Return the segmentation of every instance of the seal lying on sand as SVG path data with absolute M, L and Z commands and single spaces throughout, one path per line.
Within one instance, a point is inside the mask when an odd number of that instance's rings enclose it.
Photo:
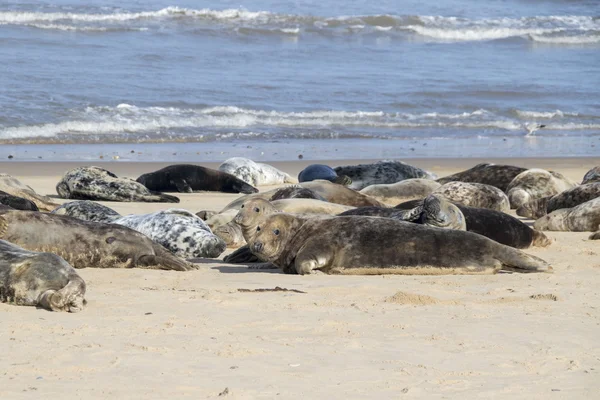
M 162 191 L 175 191 L 183 193 L 191 193 L 195 191 L 215 191 L 229 193 L 245 193 L 243 194 L 257 193 L 258 189 L 230 174 L 220 171 L 195 165 L 185 164 L 176 164 L 161 169 L 154 172 L 144 174 L 137 178 L 137 182 L 142 184 L 151 190 Z
M 594 183 L 595 182 L 600 182 L 600 166 L 596 166 L 588 171 L 584 176 L 583 179 L 582 184 Z
M 34 190 L 17 179 L 7 174 L 0 174 L 0 190 L 11 195 L 23 198 L 31 201 L 35 203 L 39 210 L 46 211 L 50 211 L 57 207 L 59 204 L 54 202 L 48 197 L 37 194 Z
M 543 260 L 470 232 L 442 229 L 383 218 L 350 216 L 322 219 L 313 219 L 303 222 L 290 214 L 275 214 L 268 217 L 261 223 L 251 246 L 254 253 L 269 260 L 283 269 L 287 273 L 309 274 L 320 271 L 330 274 L 492 274 L 502 269 L 520 272 L 539 272 L 550 271 L 551 267 Z
M 300 198 L 317 199 L 315 200 L 327 201 L 326 199 L 311 189 L 303 187 L 299 185 L 293 185 L 277 189 L 273 194 L 268 200 L 271 201 L 279 200 L 283 199 Z
M 554 196 L 577 185 L 558 172 L 551 172 L 541 169 L 530 169 L 516 176 L 508 186 L 506 192 L 510 202 L 511 208 L 518 208 L 529 201 L 549 196 Z
M 266 185 L 274 185 L 286 183 L 298 183 L 298 180 L 292 177 L 288 174 L 270 165 L 261 163 L 257 163 L 250 159 L 239 157 L 234 157 L 226 160 L 218 167 L 218 170 L 232 175 L 253 186 Z
M 368 186 L 376 184 L 392 184 L 407 179 L 415 178 L 436 179 L 435 175 L 417 167 L 415 167 L 400 161 L 388 160 L 384 160 L 371 164 L 362 164 L 350 166 L 341 166 L 333 168 L 339 176 L 346 175 L 353 181 L 348 187 L 355 190 L 360 190 Z
M 600 182 L 596 182 L 581 185 L 565 191 L 554 196 L 550 196 L 530 201 L 519 207 L 516 211 L 517 215 L 530 218 L 538 219 L 553 211 L 564 208 L 571 208 L 586 202 L 595 198 L 600 197 Z
M 568 231 L 577 232 L 590 231 L 594 232 L 600 229 L 600 198 L 596 198 L 572 208 L 562 209 L 556 210 L 545 216 L 535 221 L 534 226 L 535 229 L 550 231 Z
M 334 169 L 326 165 L 320 164 L 313 164 L 308 166 L 299 173 L 298 178 L 298 182 L 308 182 L 316 180 L 326 180 L 338 184 L 346 186 L 350 185 L 353 181 L 347 176 L 338 176 Z
M 82 200 L 78 201 L 74 201 L 63 204 L 50 212 L 53 214 L 70 216 L 71 217 L 86 221 L 105 223 L 111 223 L 115 220 L 121 217 L 121 215 L 112 209 L 108 207 L 90 200 Z
M 132 180 L 123 178 L 119 178 L 114 174 L 102 168 L 93 166 L 79 167 L 67 172 L 56 186 L 56 191 L 61 198 L 68 199 L 93 200 L 115 201 L 122 202 L 162 202 L 179 203 L 179 198 L 161 193 L 152 192 L 143 185 Z
M 24 306 L 38 306 L 53 311 L 60 311 L 77 312 L 83 310 L 85 303 L 84 297 L 86 289 L 85 282 L 65 260 L 54 254 L 28 251 L 4 240 L 0 240 L 0 302 L 6 302 Z
M 20 210 L 33 211 L 39 211 L 39 209 L 33 201 L 20 197 L 9 194 L 3 191 L 0 191 L 0 204 L 6 205 L 14 209 Z
M 5 211 L 0 211 L 0 238 L 33 251 L 48 251 L 59 255 L 76 268 L 94 267 L 99 268 L 128 268 L 137 267 L 185 271 L 195 269 L 195 266 L 173 255 L 162 246 L 152 241 L 144 235 L 124 226 L 83 221 L 66 216 L 27 211 Z
M 368 186 L 360 191 L 360 192 L 385 203 L 390 204 L 396 204 L 413 199 L 421 199 L 432 193 L 442 185 L 435 181 L 428 179 L 417 179 L 408 179 L 392 184 L 381 184 Z
M 437 179 L 440 184 L 445 184 L 451 182 L 456 182 L 479 183 L 493 186 L 505 192 L 511 181 L 519 174 L 527 170 L 526 168 L 508 165 L 498 165 L 487 163 L 481 163 L 467 170 Z
M 443 195 L 454 203 L 472 207 L 484 208 L 501 211 L 510 211 L 510 206 L 509 201 L 506 195 L 499 189 L 490 185 L 476 183 L 454 182 L 449 182 L 437 189 L 432 193 L 438 193 Z

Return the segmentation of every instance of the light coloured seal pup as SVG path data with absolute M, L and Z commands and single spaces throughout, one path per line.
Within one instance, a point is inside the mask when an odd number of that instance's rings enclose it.
M 408 179 L 392 184 L 380 184 L 368 186 L 360 191 L 360 192 L 385 203 L 395 205 L 402 202 L 414 199 L 421 199 L 432 193 L 442 185 L 434 180 L 416 178 L 414 179 Z
M 225 242 L 219 237 L 212 233 L 209 227 L 197 216 L 183 209 L 169 209 L 152 213 L 139 215 L 134 214 L 121 217 L 113 221 L 114 224 L 122 225 L 140 232 L 178 256 L 186 259 L 204 257 L 213 258 L 218 257 L 226 248 Z
M 288 174 L 270 165 L 262 163 L 257 163 L 247 158 L 239 157 L 234 157 L 226 160 L 218 167 L 218 170 L 228 173 L 253 186 L 268 185 L 274 185 L 286 183 L 298 183 L 298 180 L 292 177 Z
M 437 189 L 433 192 L 441 194 L 454 203 L 471 207 L 484 208 L 506 212 L 510 210 L 510 205 L 506 194 L 496 187 L 489 185 L 476 183 L 456 182 L 448 182 Z
M 437 228 L 384 218 L 351 216 L 322 219 L 310 219 L 304 222 L 289 214 L 280 213 L 269 216 L 261 223 L 251 246 L 253 252 L 277 265 L 287 273 L 310 274 L 319 271 L 331 274 L 492 274 L 502 269 L 520 272 L 549 272 L 551 268 L 544 260 L 470 232 Z
M 497 165 L 489 163 L 481 163 L 469 169 L 437 179 L 437 182 L 444 184 L 451 182 L 458 182 L 477 183 L 489 185 L 496 187 L 505 192 L 511 181 L 519 174 L 527 170 L 526 168 L 509 165 Z
M 535 229 L 549 231 L 565 231 L 580 232 L 589 231 L 594 232 L 600 229 L 600 198 L 596 198 L 572 208 L 562 209 L 556 210 L 546 215 L 535 221 L 534 226 Z
M 517 208 L 516 213 L 520 216 L 537 219 L 553 211 L 564 208 L 571 208 L 600 196 L 600 181 L 593 183 L 583 184 L 570 189 L 566 190 L 554 196 L 550 196 L 530 201 Z
M 144 235 L 125 226 L 84 221 L 66 216 L 27 211 L 2 210 L 0 214 L 0 238 L 8 241 L 32 251 L 52 252 L 62 257 L 75 268 L 93 267 L 98 268 L 129 268 L 136 267 L 184 271 L 197 269 L 197 267 L 172 254 L 162 246 L 154 242 Z
M 46 211 L 50 211 L 60 205 L 48 197 L 37 194 L 34 190 L 17 179 L 7 174 L 0 173 L 0 190 L 11 195 L 23 198 L 31 201 L 35 203 L 39 210 Z
M 600 166 L 596 166 L 588 171 L 584 176 L 583 179 L 582 184 L 594 183 L 595 182 L 600 182 Z
M 529 201 L 549 196 L 553 196 L 576 186 L 576 184 L 559 173 L 547 171 L 542 169 L 530 169 L 516 176 L 507 187 L 507 193 L 510 203 L 511 208 L 515 209 L 520 207 Z
M 111 223 L 122 216 L 112 209 L 108 207 L 90 200 L 79 200 L 77 201 L 67 202 L 58 207 L 50 212 L 53 214 L 70 216 L 71 217 L 86 221 L 105 223 Z
M 348 187 L 355 190 L 360 190 L 368 186 L 376 184 L 389 184 L 398 182 L 407 179 L 415 178 L 436 179 L 437 176 L 420 168 L 412 166 L 401 161 L 389 160 L 384 160 L 369 164 L 363 164 L 348 166 L 343 166 L 335 167 L 334 169 L 338 176 L 346 175 L 353 181 Z
M 4 240 L 0 240 L 0 302 L 11 303 L 24 306 L 38 306 L 53 311 L 79 312 L 84 308 L 85 302 L 84 297 L 86 289 L 86 285 L 84 281 L 70 265 L 62 258 L 54 254 L 29 251 Z
M 91 166 L 74 168 L 67 172 L 59 182 L 56 187 L 56 191 L 61 198 L 68 199 L 91 200 L 126 202 L 160 202 L 179 203 L 178 197 L 150 191 L 143 185 L 135 181 L 124 178 L 120 178 L 108 170 L 99 167 Z

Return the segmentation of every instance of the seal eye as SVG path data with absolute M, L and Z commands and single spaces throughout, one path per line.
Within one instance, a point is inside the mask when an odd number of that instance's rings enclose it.
M 109 237 L 105 240 L 107 244 L 112 244 L 115 240 L 116 242 L 116 238 L 114 237 Z
M 262 231 L 261 230 L 260 226 L 257 226 L 256 231 L 258 232 Z
M 241 206 L 242 210 L 244 207 L 243 203 Z
M 255 206 L 254 211 L 258 213 L 260 211 L 258 207 L 256 207 Z
M 273 232 L 277 237 L 280 233 L 280 230 L 278 229 L 274 229 Z

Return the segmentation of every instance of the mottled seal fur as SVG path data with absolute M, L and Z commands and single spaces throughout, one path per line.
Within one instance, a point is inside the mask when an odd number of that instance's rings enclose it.
M 368 186 L 359 192 L 388 204 L 397 204 L 401 202 L 413 199 L 421 199 L 429 195 L 442 185 L 434 180 L 416 178 L 414 179 L 408 179 L 392 184 L 380 184 Z
M 509 201 L 506 195 L 499 189 L 490 185 L 476 183 L 456 182 L 449 182 L 436 189 L 433 193 L 438 193 L 443 195 L 454 203 L 472 207 L 485 208 L 501 211 L 510 211 L 510 206 Z
M 517 208 L 516 213 L 520 216 L 537 219 L 553 211 L 563 208 L 571 208 L 600 196 L 600 182 L 592 182 L 594 183 L 583 184 L 564 191 L 554 196 L 550 196 L 530 201 Z
M 278 200 L 296 198 L 303 198 L 314 199 L 323 201 L 327 201 L 326 199 L 311 189 L 303 187 L 299 185 L 293 185 L 277 189 L 269 199 L 269 201 L 273 201 Z
M 534 224 L 534 228 L 539 230 L 554 231 L 569 231 L 578 232 L 589 231 L 594 232 L 600 229 L 600 198 L 596 198 L 572 208 L 562 209 L 556 210 L 536 220 Z
M 22 210 L 27 211 L 39 211 L 39 209 L 33 201 L 20 197 L 9 194 L 3 191 L 0 191 L 0 204 L 8 206 L 14 209 Z
M 558 172 L 548 171 L 541 169 L 531 169 L 521 173 L 514 178 L 508 186 L 506 192 L 509 199 L 511 208 L 518 208 L 529 201 L 549 196 L 554 196 L 577 185 Z
M 583 179 L 582 184 L 586 184 L 591 183 L 600 182 L 600 166 L 596 166 L 588 171 L 584 176 Z
M 225 242 L 220 238 L 212 233 L 209 227 L 197 216 L 185 210 L 179 209 L 168 209 L 148 214 L 123 216 L 113 221 L 113 223 L 133 229 L 145 235 L 178 256 L 186 259 L 202 257 L 216 258 L 227 248 Z
M 71 217 L 86 221 L 105 223 L 111 223 L 122 216 L 112 209 L 108 207 L 90 200 L 79 200 L 77 201 L 67 202 L 58 207 L 51 212 L 53 214 L 70 216 Z
M 392 184 L 406 179 L 417 178 L 433 179 L 437 178 L 435 175 L 420 168 L 412 166 L 401 161 L 389 160 L 385 160 L 370 164 L 363 164 L 348 166 L 343 166 L 335 167 L 334 170 L 339 176 L 345 175 L 349 177 L 352 181 L 348 188 L 359 190 L 371 185 L 378 184 Z
M 183 193 L 191 193 L 195 191 L 213 191 L 229 193 L 245 193 L 243 194 L 257 193 L 259 190 L 238 178 L 228 173 L 200 166 L 188 164 L 175 164 L 153 172 L 144 174 L 137 178 L 137 182 L 142 184 L 151 190 L 162 191 L 175 191 Z
M 17 179 L 7 174 L 0 173 L 0 190 L 11 195 L 23 198 L 31 201 L 35 203 L 39 210 L 46 211 L 50 211 L 60 205 L 48 197 L 37 194 L 34 190 Z
M 218 170 L 232 175 L 253 186 L 266 185 L 274 185 L 286 183 L 298 183 L 298 180 L 292 177 L 288 174 L 270 165 L 261 163 L 257 163 L 249 159 L 241 157 L 234 157 L 226 160 L 218 167 Z
M 129 179 L 123 178 L 119 178 L 111 172 L 103 168 L 92 166 L 74 168 L 67 172 L 59 182 L 56 187 L 56 191 L 61 198 L 67 199 L 112 201 L 123 202 L 163 202 L 178 203 L 179 199 L 177 197 L 150 191 L 144 185 Z
M 0 240 L 0 301 L 25 306 L 38 306 L 53 311 L 79 312 L 84 308 L 85 302 L 84 297 L 86 289 L 86 285 L 84 281 L 73 268 L 63 259 L 57 255 L 50 253 L 28 251 L 4 240 Z
M 458 182 L 477 183 L 489 185 L 496 187 L 505 192 L 511 181 L 519 174 L 527 170 L 526 168 L 509 165 L 497 165 L 489 163 L 481 163 L 467 170 L 463 171 L 437 179 L 440 184 L 445 184 L 451 182 Z
M 334 169 L 329 166 L 321 164 L 313 164 L 308 166 L 301 171 L 298 176 L 298 182 L 308 182 L 316 180 L 325 180 L 346 186 L 350 185 L 352 181 L 347 175 L 339 176 Z
M 118 225 L 84 221 L 66 216 L 27 211 L 5 211 L 0 211 L 0 238 L 33 251 L 51 252 L 59 255 L 76 268 L 94 267 L 99 268 L 127 268 L 138 267 L 160 269 L 169 269 L 183 271 L 197 269 L 195 266 L 173 255 L 162 246 L 154 242 L 144 235 L 132 229 Z
M 287 273 L 310 274 L 319 271 L 331 274 L 492 274 L 502 269 L 520 272 L 549 272 L 551 268 L 544 260 L 470 232 L 437 228 L 384 218 L 351 216 L 322 219 L 313 219 L 303 222 L 291 215 L 282 213 L 269 216 L 261 224 L 251 246 L 254 253 L 269 260 L 283 269 Z

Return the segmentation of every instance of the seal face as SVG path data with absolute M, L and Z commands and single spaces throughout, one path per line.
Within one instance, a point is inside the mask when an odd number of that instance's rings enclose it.
M 124 226 L 84 221 L 66 216 L 26 211 L 15 211 L 5 210 L 0 212 L 0 238 L 32 251 L 49 251 L 59 255 L 76 268 L 94 267 L 99 268 L 125 268 L 138 267 L 179 270 L 183 271 L 197 268 L 193 265 L 167 251 L 163 246 L 153 242 L 143 234 Z
M 326 165 L 322 164 L 313 164 L 308 166 L 301 171 L 298 176 L 298 181 L 302 183 L 303 182 L 308 182 L 316 180 L 326 180 L 335 183 L 347 186 L 352 183 L 351 179 L 347 176 L 339 176 L 334 169 Z
M 417 199 L 421 199 L 429 195 L 442 186 L 440 183 L 429 179 L 424 179 L 416 178 L 414 179 L 408 179 L 392 184 L 381 184 L 368 186 L 359 192 L 362 193 L 388 204 L 397 204 L 408 200 Z
M 452 202 L 466 206 L 481 208 L 486 208 L 501 211 L 508 211 L 510 207 L 509 201 L 506 195 L 499 189 L 490 185 L 476 183 L 456 182 L 448 182 L 433 192 L 441 194 Z
M 33 202 L 37 206 L 39 210 L 47 211 L 51 211 L 59 205 L 53 201 L 48 197 L 37 194 L 34 190 L 17 179 L 7 174 L 0 173 L 0 190 L 5 193 L 14 196 L 20 197 Z
M 448 229 L 467 230 L 464 216 L 460 209 L 449 201 L 444 196 L 437 194 L 431 194 L 424 199 L 420 211 L 419 222 L 425 225 Z
M 187 164 L 175 164 L 150 173 L 144 174 L 137 178 L 137 182 L 141 183 L 150 190 L 159 191 L 175 191 L 183 193 L 191 193 L 194 191 L 216 191 L 228 193 L 245 193 L 243 194 L 257 193 L 259 190 L 238 178 L 228 173 L 195 165 Z
M 549 214 L 542 217 L 535 221 L 534 228 L 539 230 L 558 231 L 565 231 L 580 232 L 589 231 L 594 232 L 600 229 L 600 198 L 595 198 L 572 208 L 560 209 L 554 211 Z
M 61 198 L 69 199 L 114 201 L 125 202 L 169 202 L 176 203 L 180 200 L 176 197 L 160 193 L 154 193 L 147 189 L 144 185 L 129 179 L 119 178 L 114 174 L 102 168 L 93 166 L 79 167 L 71 170 L 66 173 L 56 187 L 56 191 Z
M 303 222 L 290 214 L 275 214 L 268 217 L 262 222 L 251 246 L 254 253 L 271 261 L 288 273 L 309 274 L 316 271 L 345 274 L 469 274 L 494 273 L 501 269 L 523 272 L 539 272 L 552 270 L 545 261 L 510 247 L 502 245 L 480 235 L 465 231 L 442 229 L 383 218 L 351 216 L 321 219 L 313 219 Z
M 52 311 L 60 311 L 77 312 L 83 310 L 85 303 L 84 297 L 86 289 L 85 282 L 65 260 L 54 254 L 29 251 L 6 241 L 0 239 L 0 302 L 6 302 L 26 306 L 39 306 Z
M 586 184 L 591 183 L 600 182 L 600 166 L 596 166 L 588 171 L 584 176 L 583 179 L 582 184 Z
M 88 200 L 83 200 L 79 201 L 74 201 L 63 204 L 50 212 L 53 214 L 70 216 L 71 217 L 86 221 L 105 223 L 111 223 L 122 216 L 121 215 L 107 206 Z
M 577 185 L 558 172 L 548 171 L 541 169 L 530 169 L 516 176 L 507 187 L 507 194 L 510 202 L 511 208 L 518 208 L 529 201 L 549 196 L 554 196 Z
M 202 257 L 216 258 L 227 248 L 225 242 L 217 236 L 213 234 L 209 227 L 197 216 L 185 210 L 179 209 L 169 209 L 152 213 L 140 215 L 128 215 L 117 219 L 112 222 L 133 229 L 147 236 L 155 242 L 163 246 L 179 257 L 188 259 Z
M 376 184 L 392 184 L 407 179 L 416 178 L 435 179 L 437 176 L 420 168 L 412 166 L 401 161 L 389 160 L 384 160 L 371 164 L 362 164 L 351 166 L 343 166 L 335 167 L 334 170 L 338 176 L 346 175 L 353 181 L 348 187 L 355 190 L 361 190 L 368 186 Z
M 510 165 L 497 165 L 489 163 L 481 163 L 467 170 L 437 179 L 440 184 L 445 184 L 451 182 L 458 182 L 477 183 L 484 184 L 496 187 L 504 192 L 506 192 L 507 187 L 514 178 L 521 173 L 528 169 Z
M 250 159 L 239 157 L 235 157 L 225 160 L 218 168 L 218 170 L 228 173 L 253 186 L 266 185 L 273 185 L 287 183 L 298 183 L 298 181 L 286 173 L 270 165 L 262 163 L 257 163 Z

